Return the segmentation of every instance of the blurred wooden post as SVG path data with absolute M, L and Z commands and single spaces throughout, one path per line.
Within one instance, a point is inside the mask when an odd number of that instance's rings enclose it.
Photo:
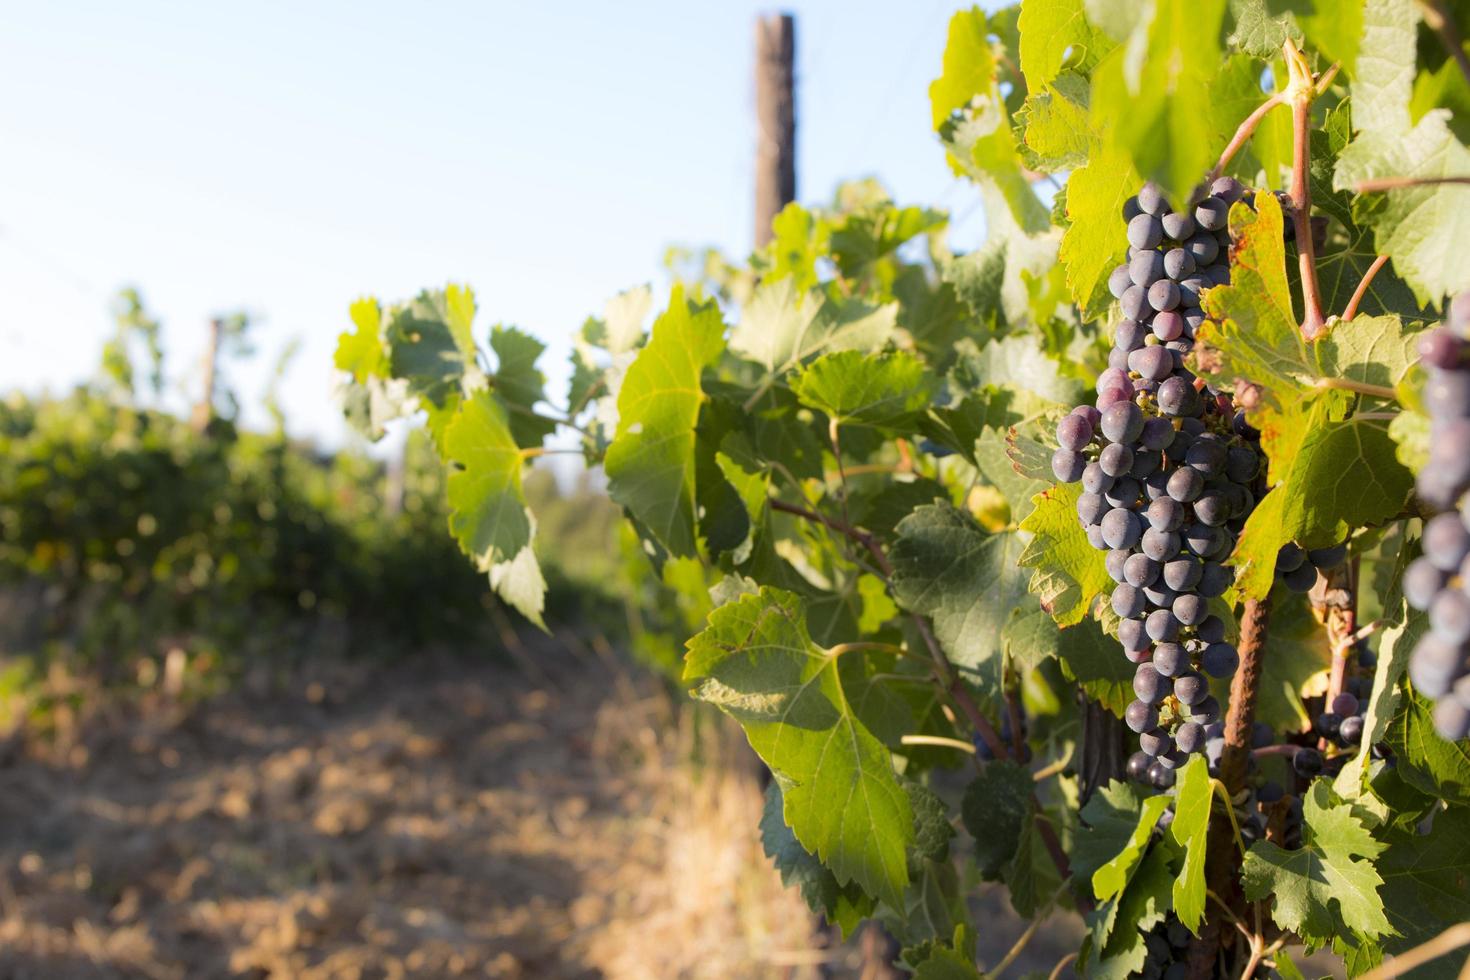
M 207 429 L 214 414 L 214 399 L 219 345 L 223 328 L 223 320 L 217 317 L 210 321 L 209 336 L 202 363 L 203 383 L 203 390 L 200 400 L 194 407 L 191 417 L 191 427 L 197 433 L 202 433 Z
M 758 18 L 756 26 L 756 99 L 757 131 L 755 187 L 755 248 L 763 247 L 772 236 L 772 221 L 782 208 L 796 198 L 794 67 L 795 41 L 793 15 L 776 14 Z

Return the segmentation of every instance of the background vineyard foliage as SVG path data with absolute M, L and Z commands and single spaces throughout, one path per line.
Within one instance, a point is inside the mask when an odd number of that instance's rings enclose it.
M 571 390 L 546 393 L 535 363 L 542 345 L 512 327 L 476 322 L 475 296 L 464 285 L 429 291 L 402 303 L 361 300 L 339 345 L 336 365 L 351 376 L 347 412 L 367 432 L 421 409 L 446 470 L 450 531 L 494 589 L 531 621 L 544 616 L 544 578 L 536 558 L 548 537 L 521 480 L 527 464 L 560 432 L 606 475 L 636 543 L 623 567 L 640 593 L 652 627 L 641 641 L 695 696 L 742 725 L 775 778 L 761 832 L 783 876 L 844 930 L 877 916 L 920 976 L 976 976 L 965 894 L 978 878 L 1003 882 L 1025 916 L 1042 916 L 1058 905 L 1085 915 L 1090 930 L 1078 966 L 1094 977 L 1161 969 L 1147 933 L 1181 924 L 1203 944 L 1206 970 L 1254 955 L 1284 976 L 1300 975 L 1278 941 L 1241 942 L 1206 899 L 1206 852 L 1241 869 L 1220 796 L 1201 758 L 1181 769 L 1178 787 L 1164 795 L 1120 781 L 1121 738 L 1115 721 L 1131 697 L 1132 670 L 1112 636 L 1104 561 L 1086 542 L 1074 512 L 1075 490 L 1054 485 L 1049 465 L 1055 420 L 1090 400 L 1116 318 L 1108 274 L 1127 257 L 1122 205 L 1149 178 L 1177 203 L 1188 199 L 1243 121 L 1272 96 L 1306 103 L 1310 159 L 1299 171 L 1315 203 L 1316 277 L 1326 313 L 1341 314 L 1379 256 L 1355 317 L 1327 322 L 1319 337 L 1298 329 L 1307 313 L 1289 217 L 1267 192 L 1231 212 L 1233 284 L 1208 292 L 1197 370 L 1227 392 L 1235 387 L 1267 454 L 1269 490 L 1245 526 L 1232 590 L 1221 603 L 1271 601 L 1257 715 L 1283 737 L 1306 743 L 1332 662 L 1322 605 L 1272 584 L 1280 548 L 1326 547 L 1350 534 L 1358 623 L 1378 621 L 1363 747 L 1334 750 L 1333 777 L 1310 782 L 1259 762 L 1301 795 L 1302 845 L 1287 851 L 1264 839 L 1244 849 L 1243 869 L 1227 882 L 1229 903 L 1253 902 L 1286 940 L 1333 950 L 1356 974 L 1470 916 L 1470 748 L 1439 741 L 1404 673 L 1407 651 L 1425 626 L 1406 610 L 1396 581 L 1418 548 L 1414 473 L 1429 427 L 1420 414 L 1415 346 L 1450 295 L 1470 287 L 1465 189 L 1452 183 L 1358 192 L 1358 184 L 1383 177 L 1469 176 L 1467 80 L 1429 23 L 1441 6 L 1411 0 L 1207 0 L 1191 4 L 1034 0 L 952 20 L 941 72 L 930 91 L 936 132 L 952 167 L 975 186 L 988 218 L 985 244 L 969 254 L 953 254 L 944 213 L 893 202 L 871 181 L 844 186 L 826 207 L 790 205 L 776 218 L 772 242 L 741 262 L 711 252 L 671 254 L 678 275 L 667 306 L 655 315 L 645 286 L 611 299 L 576 335 Z M 1295 159 L 1290 108 L 1269 112 L 1224 170 L 1263 192 L 1287 189 Z M 983 763 L 962 798 L 937 774 Z M 1455 976 L 1463 952 L 1424 968 L 1424 976 Z M 1457 7 L 1447 25 L 1470 35 L 1470 11 Z
M 493 657 L 502 646 L 484 581 L 460 560 L 445 534 L 444 473 L 423 432 L 409 434 L 398 473 L 390 479 L 385 463 L 353 449 L 329 454 L 286 436 L 282 426 L 269 433 L 242 432 L 232 420 L 237 394 L 220 391 L 225 411 L 201 433 L 183 419 L 145 404 L 164 386 L 163 361 L 156 330 L 135 293 L 127 293 L 120 309 L 121 334 L 106 347 L 99 379 L 62 397 L 11 396 L 0 404 L 0 584 L 9 599 L 0 633 L 11 658 L 4 689 L 23 694 L 53 661 L 94 672 L 113 683 L 126 683 L 175 646 L 223 678 L 262 658 L 285 662 L 301 656 L 390 657 L 438 648 L 475 650 Z M 551 601 L 556 616 L 615 630 L 622 626 L 621 598 L 606 583 L 615 579 L 616 512 L 585 483 L 565 492 L 548 470 L 530 473 L 525 488 L 559 538 L 575 546 L 580 559 L 567 575 L 553 562 Z

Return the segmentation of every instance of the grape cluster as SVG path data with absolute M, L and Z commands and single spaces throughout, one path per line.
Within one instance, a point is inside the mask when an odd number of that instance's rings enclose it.
M 1428 375 L 1423 398 L 1432 424 L 1429 458 L 1417 478 L 1417 494 L 1426 502 L 1445 511 L 1425 522 L 1422 538 L 1423 554 L 1405 570 L 1402 585 L 1406 600 L 1416 609 L 1427 611 L 1430 629 L 1411 654 L 1410 677 L 1417 691 L 1435 700 L 1434 723 L 1440 735 L 1450 741 L 1470 736 L 1470 500 L 1465 495 L 1470 486 L 1470 454 L 1464 450 L 1470 435 L 1470 293 L 1462 293 L 1451 302 L 1447 324 L 1428 333 L 1421 342 L 1420 355 Z
M 1208 600 L 1224 594 L 1234 573 L 1224 562 L 1258 496 L 1261 455 L 1243 416 L 1234 412 L 1229 397 L 1211 390 L 1185 366 L 1204 315 L 1199 302 L 1204 290 L 1229 281 L 1227 211 L 1245 192 L 1233 178 L 1220 178 L 1190 210 L 1171 211 L 1157 185 L 1147 184 L 1122 209 L 1130 245 L 1127 262 L 1115 269 L 1108 282 L 1124 313 L 1115 329 L 1108 367 L 1098 378 L 1096 405 L 1079 407 L 1059 422 L 1052 466 L 1058 481 L 1083 484 L 1076 510 L 1091 545 L 1107 552 L 1106 567 L 1116 584 L 1110 602 L 1120 621 L 1117 635 L 1136 672 L 1126 722 L 1140 737 L 1141 751 L 1128 764 L 1160 789 L 1169 788 L 1187 754 L 1205 751 L 1207 726 L 1219 720 L 1220 706 L 1206 679 L 1231 677 L 1240 661 L 1236 649 L 1225 640 L 1225 622 L 1209 611 Z
M 1275 573 L 1276 581 L 1297 593 L 1306 593 L 1314 586 L 1319 571 L 1326 572 L 1341 565 L 1347 556 L 1347 545 L 1345 541 L 1328 548 L 1307 550 L 1290 541 L 1278 551 Z

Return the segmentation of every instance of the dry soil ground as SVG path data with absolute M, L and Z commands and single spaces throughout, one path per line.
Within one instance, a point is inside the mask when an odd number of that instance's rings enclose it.
M 605 657 L 564 645 L 536 652 L 539 677 L 482 662 L 422 660 L 389 667 L 352 666 L 283 681 L 258 675 L 234 691 L 187 707 L 163 695 L 106 709 L 47 740 L 14 738 L 0 746 L 0 978 L 427 977 L 813 977 L 854 974 L 852 947 L 830 950 L 798 897 L 782 890 L 754 836 L 760 805 L 758 778 L 743 746 L 705 722 L 698 732 L 657 684 Z M 1023 926 L 991 909 L 984 917 L 1001 951 Z M 1056 955 L 1039 936 L 1037 957 Z M 1056 948 L 1076 948 L 1070 929 Z

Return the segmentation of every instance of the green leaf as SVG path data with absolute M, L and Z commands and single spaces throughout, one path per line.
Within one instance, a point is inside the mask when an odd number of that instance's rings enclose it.
M 1119 644 L 1094 620 L 1086 619 L 1062 630 L 1042 608 L 1018 609 L 1005 628 L 1004 638 L 1007 655 L 1025 667 L 1036 667 L 1049 656 L 1057 657 L 1067 678 L 1076 682 L 1086 694 L 1120 717 L 1134 698 L 1132 687 L 1134 667 L 1121 657 Z
M 948 818 L 948 809 L 943 800 L 927 787 L 907 777 L 901 782 L 909 796 L 914 815 L 914 841 L 910 859 L 916 863 L 924 860 L 945 861 L 949 853 L 949 843 L 956 833 Z
M 1011 506 L 1012 522 L 1018 522 L 1030 514 L 1033 507 L 1033 498 L 1047 488 L 1051 481 L 1049 473 L 1047 479 L 1039 479 L 1023 474 L 1013 460 L 1013 452 L 1024 455 L 1032 444 L 1017 436 L 1015 429 L 1010 430 L 1009 436 L 994 428 L 986 428 L 976 442 L 974 452 L 976 467 L 985 482 L 998 489 Z M 1050 452 L 1045 453 L 1049 461 Z
M 1392 623 L 1380 636 L 1378 647 L 1378 662 L 1374 672 L 1372 692 L 1364 711 L 1364 725 L 1359 749 L 1354 759 L 1344 767 L 1334 783 L 1334 790 L 1350 802 L 1361 796 L 1363 782 L 1372 763 L 1373 746 L 1387 739 L 1390 725 L 1397 715 L 1401 699 L 1400 681 L 1406 671 L 1410 654 L 1426 627 L 1426 618 L 1422 614 L 1406 615 L 1407 605 L 1400 598 L 1395 609 Z
M 931 955 L 917 964 L 914 974 L 914 980 L 982 980 L 981 975 L 968 957 L 952 949 L 940 946 L 935 948 Z
M 1171 907 L 1171 889 L 1174 878 L 1171 849 L 1164 846 L 1156 846 L 1150 849 L 1123 894 L 1103 907 L 1094 917 L 1093 948 L 1100 961 L 1089 965 L 1085 976 L 1107 980 L 1123 980 L 1140 976 L 1147 954 L 1144 935 L 1165 919 Z
M 535 524 L 526 504 L 521 480 L 525 457 L 510 431 L 505 409 L 483 388 L 462 402 L 444 434 L 445 456 L 451 465 L 447 483 L 450 531 L 464 552 L 490 574 L 492 585 L 505 600 L 534 622 L 540 624 L 546 588 L 531 543 Z
M 875 351 L 881 349 L 894 335 L 898 305 L 871 306 L 857 299 L 840 302 L 828 299 L 820 290 L 799 291 L 791 278 L 763 282 L 743 309 L 740 321 L 731 332 L 729 346 L 732 351 L 760 364 L 773 374 L 779 374 L 818 354 L 841 350 Z
M 1205 862 L 1213 789 L 1206 759 L 1197 754 L 1180 770 L 1175 798 L 1175 817 L 1170 827 L 1171 836 L 1184 850 L 1184 864 L 1172 888 L 1173 904 L 1181 922 L 1197 935 L 1204 912 L 1206 899 Z
M 1142 802 L 1136 823 L 1121 851 L 1094 872 L 1091 883 L 1094 894 L 1102 902 L 1122 893 L 1141 860 L 1158 821 L 1169 803 L 1168 797 L 1160 795 L 1145 798 Z
M 1123 205 L 1143 184 L 1131 158 L 1113 143 L 1107 142 L 1094 148 L 1088 163 L 1071 174 L 1066 185 L 1066 214 L 1069 222 L 1062 238 L 1059 256 L 1066 271 L 1066 283 L 1084 319 L 1094 319 L 1106 312 L 1114 301 L 1106 284 L 1113 269 L 1127 258 L 1128 242 L 1122 216 Z
M 1047 490 L 1033 498 L 1034 509 L 1021 524 L 1021 529 L 1034 535 L 1020 556 L 1019 565 L 1033 569 L 1028 588 L 1060 625 L 1067 626 L 1081 622 L 1097 596 L 1110 588 L 1112 581 L 1107 572 L 1103 554 L 1090 546 L 1076 516 L 1076 502 L 1081 492 L 1080 485 L 1061 484 Z
M 384 332 L 392 375 L 407 382 L 409 394 L 420 398 L 435 407 L 449 409 L 462 392 L 475 388 L 482 378 L 475 360 L 476 350 L 465 319 L 465 303 L 473 304 L 467 289 L 451 285 L 446 291 L 425 291 L 409 303 L 391 310 Z
M 792 386 L 802 404 L 821 411 L 837 423 L 893 430 L 908 426 L 933 399 L 935 382 L 923 362 L 911 354 L 900 352 L 872 356 L 858 351 L 843 351 L 824 356 L 811 363 L 797 376 Z
M 1242 880 L 1248 900 L 1272 899 L 1274 921 L 1283 928 L 1295 932 L 1311 945 L 1322 945 L 1349 931 L 1371 937 L 1392 932 L 1378 888 L 1384 883 L 1372 864 L 1385 847 L 1374 839 L 1349 805 L 1337 802 L 1326 782 L 1319 779 L 1304 798 L 1303 847 L 1290 852 L 1269 841 L 1259 841 L 1246 853 Z
M 803 898 L 814 912 L 821 913 L 828 922 L 839 926 L 844 936 L 851 935 L 864 920 L 873 913 L 876 902 L 855 883 L 839 884 L 834 874 L 829 870 L 798 841 L 782 818 L 783 800 L 780 785 L 773 781 L 767 790 L 760 825 L 761 840 L 765 854 L 774 861 L 785 887 L 799 887 Z
M 1394 750 L 1402 778 L 1411 785 L 1432 796 L 1439 797 L 1455 805 L 1470 806 L 1470 739 L 1448 742 L 1438 735 L 1433 724 L 1431 703 L 1415 692 L 1407 690 L 1387 731 L 1386 741 Z
M 1031 393 L 1044 403 L 1070 407 L 1082 399 L 1084 388 L 1078 380 L 1060 375 L 1058 363 L 1044 352 L 1037 337 L 1030 334 L 1012 334 L 1001 339 L 989 341 L 979 348 L 963 346 L 958 347 L 963 370 L 988 385 Z
M 987 533 L 969 515 L 944 502 L 919 507 L 897 527 L 899 536 L 889 556 L 894 568 L 892 583 L 895 600 L 908 611 L 932 617 L 936 636 L 951 660 L 973 678 L 976 673 L 998 690 L 1000 676 L 1001 630 L 1018 604 L 1026 599 L 1025 575 L 1016 568 L 1022 544 L 1013 532 Z
M 1452 807 L 1435 814 L 1428 834 L 1398 831 L 1392 834 L 1377 866 L 1384 879 L 1381 891 L 1388 920 L 1399 936 L 1385 940 L 1384 947 L 1398 956 L 1428 940 L 1457 922 L 1470 921 L 1470 808 Z M 1453 980 L 1462 968 L 1468 953 L 1463 949 L 1416 970 L 1413 975 L 1431 980 Z
M 386 377 L 388 363 L 381 332 L 381 312 L 378 302 L 369 296 L 354 302 L 350 308 L 350 317 L 356 331 L 341 333 L 333 360 L 337 369 L 351 374 L 356 382 L 365 383 L 371 378 Z
M 714 361 L 723 347 L 723 321 L 713 304 L 698 305 L 686 300 L 681 287 L 675 287 L 667 310 L 655 323 L 651 339 L 627 370 L 618 397 L 617 433 L 607 452 L 605 463 L 611 497 L 641 521 L 673 555 L 686 556 L 696 554 L 695 509 L 696 484 L 695 431 L 704 397 L 700 379 L 703 369 Z
M 1044 812 L 1033 809 L 1024 822 L 1015 855 L 1002 875 L 1009 889 L 1012 907 L 1021 917 L 1029 919 L 1041 914 L 1047 902 L 1060 888 L 1061 878 L 1039 827 L 1050 820 Z
M 1029 96 L 1017 118 L 1024 134 L 1024 145 L 1030 164 L 1038 169 L 1057 171 L 1084 166 L 1095 139 L 1088 110 L 1088 85 L 1084 78 L 1067 72 Z
M 1213 83 L 1224 57 L 1218 46 L 1226 0 L 1202 0 L 1191 4 L 1169 3 L 1155 4 L 1144 44 L 1132 39 L 1126 49 L 1114 51 L 1094 72 L 1091 111 L 1100 131 L 1107 132 L 1141 175 L 1159 182 L 1172 202 L 1184 204 L 1223 146 L 1223 134 L 1216 131 Z M 1122 223 L 1117 210 L 1113 222 Z
M 839 652 L 817 647 L 808 634 L 800 596 L 763 586 L 759 593 L 719 607 L 710 614 L 707 628 L 689 641 L 683 680 L 696 684 L 693 695 L 720 708 L 740 722 L 753 748 L 782 782 L 785 821 L 802 845 L 817 856 L 843 886 L 855 881 L 864 891 L 898 907 L 909 879 L 905 852 L 914 841 L 913 811 L 907 795 L 897 781 L 888 749 L 858 717 L 847 681 L 838 668 Z
M 1374 55 L 1360 64 L 1350 86 L 1357 137 L 1341 153 L 1333 185 L 1347 190 L 1366 180 L 1382 177 L 1432 178 L 1470 174 L 1470 152 L 1448 128 L 1449 111 L 1435 108 L 1414 124 L 1409 107 L 1415 70 L 1418 9 L 1413 0 L 1368 0 L 1364 11 L 1362 47 Z M 1412 288 L 1419 303 L 1433 303 L 1470 286 L 1470 271 L 1461 254 L 1462 243 L 1470 239 L 1470 187 L 1445 184 L 1405 188 L 1374 196 L 1354 209 L 1373 230 L 1378 251 L 1392 256 L 1394 271 Z
M 974 855 L 982 877 L 993 881 L 1016 853 L 1027 816 L 1031 811 L 1035 784 L 1028 769 L 1012 761 L 998 760 L 987 764 L 966 789 L 961 808 L 961 815 L 965 827 L 974 840 Z
M 1114 46 L 1112 40 L 1092 27 L 1087 21 L 1082 0 L 1028 0 L 1020 6 L 1018 25 L 1021 39 L 1019 61 L 1028 89 L 1034 93 L 1056 79 L 1064 63 L 1078 57 L 1075 52 L 1069 57 L 1070 49 L 1081 48 L 1092 61 L 1098 59 Z
M 1078 834 L 1072 855 L 1072 871 L 1080 881 L 1092 881 L 1098 870 L 1124 852 L 1130 845 L 1136 830 L 1141 824 L 1140 815 L 1146 799 L 1151 799 L 1139 785 L 1123 781 L 1112 781 L 1096 791 L 1080 812 L 1082 827 Z
M 507 404 L 509 412 L 509 425 L 518 445 L 525 447 L 541 446 L 547 435 L 556 430 L 556 422 L 535 414 L 534 406 L 544 398 L 545 377 L 535 365 L 546 345 L 516 328 L 497 325 L 492 328 L 490 345 L 497 357 L 497 366 L 492 380 L 493 392 Z

